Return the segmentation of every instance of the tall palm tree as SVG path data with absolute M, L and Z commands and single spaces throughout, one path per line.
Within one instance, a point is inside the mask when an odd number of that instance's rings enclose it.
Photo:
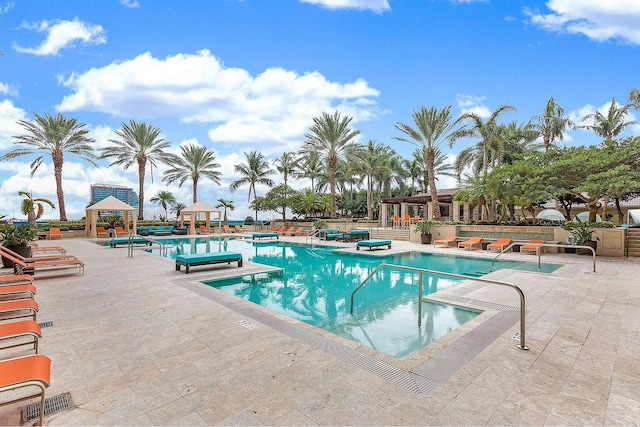
M 394 139 L 412 144 L 416 146 L 422 150 L 427 168 L 430 192 L 432 203 L 434 217 L 438 220 L 441 218 L 437 193 L 434 163 L 437 149 L 446 141 L 451 147 L 457 138 L 461 136 L 463 128 L 459 127 L 460 119 L 453 121 L 451 113 L 451 106 L 447 106 L 440 110 L 435 107 L 428 109 L 423 106 L 419 111 L 415 111 L 412 115 L 415 127 L 400 122 L 395 125 L 396 129 L 403 133 L 405 137 L 395 137 Z
M 640 109 L 640 88 L 636 88 L 628 91 L 628 100 L 631 105 L 636 109 Z
M 498 117 L 506 111 L 516 111 L 516 108 L 510 105 L 500 105 L 485 121 L 477 114 L 472 112 L 468 112 L 460 116 L 459 121 L 471 121 L 471 126 L 461 133 L 460 137 L 476 137 L 480 139 L 475 150 L 476 156 L 468 158 L 471 165 L 471 160 L 477 160 L 475 157 L 480 153 L 482 157 L 482 166 L 483 176 L 487 174 L 489 167 L 491 150 L 495 152 L 498 147 L 499 141 L 499 125 L 497 122 Z
M 256 189 L 256 184 L 262 184 L 271 187 L 274 185 L 274 181 L 268 177 L 276 173 L 271 169 L 268 162 L 263 154 L 255 150 L 248 152 L 244 152 L 245 159 L 245 163 L 236 164 L 233 169 L 242 176 L 238 179 L 230 184 L 230 189 L 232 192 L 244 185 L 248 185 L 249 189 L 247 201 L 250 201 L 253 192 L 254 200 L 257 196 Z M 256 209 L 256 221 L 258 211 Z
M 309 178 L 311 181 L 311 190 L 316 192 L 316 180 L 322 176 L 325 170 L 324 166 L 320 160 L 318 153 L 312 152 L 310 153 L 300 153 L 303 155 L 299 163 L 295 177 L 299 179 L 302 178 Z
M 563 108 L 555 102 L 554 98 L 550 97 L 545 107 L 543 114 L 541 115 L 534 116 L 536 122 L 533 126 L 539 133 L 542 138 L 543 145 L 546 152 L 554 144 L 556 139 L 563 141 L 564 139 L 564 131 L 570 127 L 574 128 L 576 126 L 569 117 L 565 117 Z
M 33 198 L 33 191 L 19 191 L 18 194 L 25 197 L 21 204 L 21 211 L 25 216 L 27 214 L 28 224 L 35 225 L 37 219 L 41 217 L 44 212 L 44 204 L 48 205 L 53 209 L 55 209 L 55 206 L 53 202 L 45 198 Z
M 392 173 L 389 160 L 395 153 L 391 148 L 383 144 L 378 143 L 374 140 L 369 140 L 366 146 L 358 146 L 352 158 L 355 171 L 365 177 L 367 185 L 367 218 L 373 218 L 373 212 L 372 208 L 373 202 L 373 188 L 374 180 L 378 179 L 382 182 L 386 177 L 390 177 Z
M 8 160 L 27 155 L 37 154 L 36 159 L 30 164 L 32 177 L 43 162 L 46 154 L 50 155 L 53 163 L 57 197 L 61 222 L 67 220 L 62 183 L 62 170 L 65 153 L 76 155 L 96 167 L 100 166 L 93 160 L 98 158 L 93 154 L 93 149 L 91 145 L 95 140 L 87 136 L 89 132 L 84 123 L 78 123 L 76 118 L 68 118 L 60 114 L 53 117 L 45 113 L 44 117 L 34 113 L 35 121 L 31 122 L 19 119 L 18 123 L 26 130 L 27 134 L 16 136 L 14 143 L 27 146 L 30 148 L 19 148 L 11 151 L 0 157 L 0 161 Z
M 214 207 L 218 208 L 223 207 L 224 209 L 223 220 L 224 224 L 228 224 L 227 209 L 231 211 L 233 211 L 235 208 L 234 204 L 232 200 L 226 200 L 221 198 L 217 200 L 219 203 Z
M 417 148 L 412 152 L 413 160 L 410 164 L 417 169 L 418 182 L 426 193 L 429 181 L 429 173 L 425 159 L 425 156 L 422 149 Z M 438 147 L 434 153 L 434 168 L 435 180 L 439 176 L 457 177 L 457 173 L 453 172 L 454 167 L 448 160 L 447 155 L 443 153 L 441 147 Z
M 349 128 L 353 118 L 347 116 L 341 117 L 340 111 L 335 111 L 333 115 L 326 113 L 322 113 L 321 117 L 313 117 L 314 124 L 309 128 L 309 132 L 304 135 L 306 139 L 301 149 L 303 153 L 309 154 L 316 151 L 320 157 L 325 160 L 328 167 L 331 199 L 331 209 L 330 218 L 336 218 L 336 173 L 339 160 L 344 157 L 345 151 L 349 146 L 354 137 L 361 133 L 357 130 Z
M 173 194 L 169 191 L 160 190 L 149 200 L 154 203 L 159 203 L 165 211 L 165 221 L 168 217 L 168 206 L 176 202 L 175 198 Z
M 161 129 L 145 122 L 137 122 L 131 119 L 129 124 L 121 123 L 121 129 L 115 132 L 119 139 L 108 140 L 115 145 L 103 148 L 100 158 L 115 158 L 108 166 L 121 165 L 126 170 L 136 162 L 138 166 L 139 188 L 139 206 L 138 219 L 142 220 L 144 213 L 144 186 L 146 167 L 147 163 L 150 163 L 152 182 L 153 180 L 153 167 L 157 167 L 157 162 L 169 163 L 176 157 L 164 151 L 172 144 L 160 137 Z
M 625 129 L 630 126 L 638 124 L 638 121 L 625 121 L 625 117 L 629 114 L 629 110 L 632 105 L 630 104 L 619 106 L 616 102 L 614 98 L 612 98 L 609 108 L 606 112 L 606 116 L 598 111 L 594 113 L 586 115 L 581 119 L 583 122 L 591 120 L 593 124 L 578 126 L 581 128 L 591 130 L 599 136 L 605 139 L 612 139 L 620 134 Z
M 175 214 L 176 215 L 176 219 L 180 217 L 180 214 L 182 210 L 186 208 L 186 206 L 184 203 L 175 201 L 177 202 L 175 202 L 171 203 L 171 212 Z
M 197 202 L 197 190 L 199 179 L 204 176 L 220 186 L 221 173 L 218 169 L 220 168 L 220 164 L 216 163 L 215 153 L 209 150 L 205 147 L 194 144 L 189 144 L 185 146 L 181 146 L 181 152 L 180 156 L 176 156 L 169 169 L 164 174 L 162 181 L 170 184 L 177 181 L 180 188 L 188 178 L 191 178 L 193 186 L 193 202 Z

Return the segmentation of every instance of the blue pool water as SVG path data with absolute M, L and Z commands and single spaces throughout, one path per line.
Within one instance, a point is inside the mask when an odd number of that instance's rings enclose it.
M 422 327 L 417 327 L 419 274 L 404 270 L 382 269 L 356 294 L 353 317 L 349 315 L 351 293 L 380 263 L 384 263 L 423 268 L 472 276 L 478 276 L 500 268 L 511 268 L 537 270 L 537 264 L 508 261 L 496 262 L 492 269 L 491 260 L 466 257 L 446 256 L 416 252 L 375 256 L 364 253 L 350 254 L 334 251 L 332 247 L 303 245 L 270 241 L 255 242 L 233 239 L 225 241 L 207 238 L 183 238 L 163 241 L 171 246 L 166 255 L 173 258 L 179 253 L 230 251 L 242 253 L 245 260 L 281 268 L 276 272 L 245 275 L 228 279 L 205 282 L 209 285 L 262 306 L 360 343 L 400 359 L 408 356 L 478 315 L 477 311 L 451 305 L 425 301 L 423 305 Z M 459 284 L 460 280 L 438 276 L 424 275 L 424 296 Z M 560 265 L 545 264 L 544 271 L 552 271 Z

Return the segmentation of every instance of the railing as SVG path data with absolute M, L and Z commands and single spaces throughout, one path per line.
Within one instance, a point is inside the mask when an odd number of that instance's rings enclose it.
M 137 235 L 130 235 L 128 238 L 128 242 L 127 246 L 128 250 L 128 257 L 133 258 L 134 249 L 136 249 L 135 243 L 135 239 L 142 239 L 149 242 L 151 244 L 142 248 L 136 248 L 139 249 L 151 249 L 155 243 L 159 246 L 160 254 L 164 256 L 166 255 L 167 245 L 147 236 Z
M 360 285 L 355 288 L 351 295 L 350 308 L 350 315 L 354 316 L 354 302 L 355 294 L 382 268 L 388 268 L 405 270 L 419 272 L 418 305 L 418 327 L 421 327 L 422 319 L 423 287 L 423 274 L 425 273 L 461 279 L 470 280 L 491 284 L 510 287 L 518 292 L 520 300 L 520 343 L 517 347 L 523 350 L 529 350 L 525 343 L 525 326 L 526 306 L 524 293 L 518 286 L 505 282 L 462 275 L 412 267 L 383 263 L 376 266 Z
M 540 248 L 541 247 L 574 248 L 587 249 L 591 250 L 593 258 L 593 273 L 597 272 L 596 269 L 596 251 L 593 247 L 585 245 L 572 245 L 560 244 L 543 243 L 539 244 L 535 244 Z M 513 242 L 515 243 L 512 243 L 495 256 L 492 261 L 492 267 L 499 256 L 511 249 L 514 246 L 521 246 L 526 243 Z M 541 255 L 542 251 L 537 250 L 538 262 L 538 268 L 541 269 Z
M 313 244 L 313 241 L 314 237 L 318 237 L 319 240 L 319 237 L 320 229 L 315 229 L 317 230 L 312 230 L 312 233 L 306 235 L 305 238 L 305 244 Z

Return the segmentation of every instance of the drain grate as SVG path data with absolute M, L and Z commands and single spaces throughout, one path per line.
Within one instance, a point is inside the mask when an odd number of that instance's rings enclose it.
M 45 399 L 44 404 L 44 415 L 47 416 L 72 407 L 71 396 L 69 392 L 49 398 Z M 21 423 L 24 424 L 34 419 L 38 419 L 40 414 L 40 400 L 23 408 L 21 416 Z
M 39 323 L 39 325 L 41 329 L 44 328 L 51 327 L 53 326 L 53 322 L 51 321 L 45 321 L 47 322 Z

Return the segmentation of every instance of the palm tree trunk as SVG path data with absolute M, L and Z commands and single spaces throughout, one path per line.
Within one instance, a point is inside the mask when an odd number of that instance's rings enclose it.
M 193 178 L 193 203 L 196 203 L 197 201 L 197 190 L 198 180 L 197 178 Z
M 144 184 L 146 164 L 146 159 L 138 159 L 139 173 L 139 205 L 138 220 L 144 220 Z
M 372 186 L 372 182 L 371 175 L 367 175 L 367 216 L 370 220 L 372 217 L 372 207 L 373 201 Z
M 54 172 L 56 184 L 56 191 L 58 202 L 60 217 L 60 221 L 67 221 L 66 210 L 64 200 L 64 196 L 62 186 L 62 173 L 63 159 L 62 155 L 57 154 L 53 154 L 52 159 L 54 166 Z
M 336 200 L 336 184 L 335 184 L 337 164 L 337 157 L 332 156 L 328 158 L 329 174 L 330 185 L 331 203 L 331 209 L 330 218 L 335 220 L 336 216 L 336 209 L 337 205 Z
M 428 175 L 429 185 L 432 204 L 433 216 L 435 220 L 441 220 L 440 210 L 436 186 L 435 179 L 435 170 L 434 166 L 435 158 L 435 153 L 433 149 L 427 149 L 425 152 Z

